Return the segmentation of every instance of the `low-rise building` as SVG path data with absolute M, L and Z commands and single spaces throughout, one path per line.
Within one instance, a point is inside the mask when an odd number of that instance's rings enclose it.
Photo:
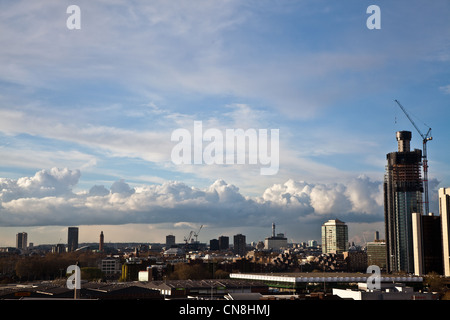
M 117 274 L 121 272 L 121 266 L 120 259 L 111 257 L 107 257 L 103 259 L 102 259 L 99 267 L 102 272 L 106 275 L 110 275 Z
M 396 283 L 381 283 L 380 289 L 369 289 L 366 283 L 358 283 L 358 290 L 344 289 L 337 289 L 333 288 L 332 293 L 337 296 L 343 299 L 356 300 L 439 300 L 439 295 L 435 293 L 423 292 L 416 292 L 412 287 L 408 287 L 404 284 Z
M 214 279 L 208 279 L 206 280 L 175 280 L 153 281 L 145 285 L 149 288 L 157 290 L 167 299 L 193 298 L 200 299 L 209 299 L 213 298 L 218 299 L 223 299 L 225 295 L 232 293 L 255 293 L 268 294 L 268 286 L 262 283 L 251 281 L 246 281 L 227 279 L 222 279 L 218 280 Z

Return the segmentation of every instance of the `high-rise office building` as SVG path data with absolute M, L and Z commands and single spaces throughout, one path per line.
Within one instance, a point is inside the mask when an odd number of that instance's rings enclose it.
M 387 255 L 387 272 L 403 271 L 409 273 L 414 273 L 413 235 L 412 230 L 412 214 L 416 213 L 420 215 L 423 214 L 423 202 L 422 198 L 423 188 L 423 182 L 421 178 L 421 167 L 422 153 L 420 149 L 410 150 L 411 131 L 398 131 L 396 135 L 398 143 L 398 152 L 387 153 L 387 162 L 386 171 L 384 179 L 384 199 L 385 231 Z
M 78 247 L 78 235 L 79 231 L 78 227 L 69 227 L 68 230 L 68 245 L 67 247 L 69 252 L 75 251 Z
M 376 238 L 373 242 L 369 242 L 366 244 L 367 262 L 368 265 L 375 265 L 379 266 L 382 271 L 386 271 L 386 245 L 384 241 L 377 239 Z
M 443 258 L 443 273 L 445 277 L 450 277 L 450 188 L 439 188 L 439 206 L 441 221 L 442 238 Z
M 340 254 L 348 250 L 348 228 L 346 224 L 338 219 L 333 220 L 329 220 L 322 225 L 322 253 L 336 253 Z
M 16 235 L 16 248 L 19 249 L 26 250 L 27 248 L 27 233 L 25 232 L 21 232 Z
M 238 255 L 243 256 L 246 254 L 246 236 L 241 234 L 236 234 L 238 235 L 234 235 L 233 250 L 234 253 Z

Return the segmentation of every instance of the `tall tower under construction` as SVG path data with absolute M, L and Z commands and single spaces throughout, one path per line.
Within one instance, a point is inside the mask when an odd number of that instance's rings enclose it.
M 412 213 L 423 214 L 423 181 L 421 177 L 421 167 L 422 151 L 419 149 L 410 150 L 411 131 L 398 131 L 396 135 L 398 143 L 398 152 L 387 153 L 387 163 L 384 184 L 384 191 L 385 231 L 387 255 L 387 268 L 388 272 L 392 272 L 403 271 L 409 273 L 414 273 L 413 239 L 412 226 Z

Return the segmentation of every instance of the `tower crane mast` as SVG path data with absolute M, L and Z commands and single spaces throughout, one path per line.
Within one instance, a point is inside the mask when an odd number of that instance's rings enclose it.
M 198 232 L 195 233 L 194 231 L 194 236 L 196 240 L 194 241 L 198 242 L 198 236 L 200 232 L 201 228 L 202 230 L 203 225 L 201 225 L 198 231 Z
M 399 106 L 413 125 L 418 132 L 422 138 L 423 144 L 423 152 L 422 156 L 423 160 L 422 162 L 423 166 L 423 172 L 424 176 L 423 180 L 424 184 L 424 198 L 425 210 L 425 214 L 429 214 L 429 207 L 428 184 L 428 171 L 427 148 L 427 142 L 431 140 L 432 140 L 431 133 L 431 129 L 429 126 L 426 134 L 422 133 L 417 126 L 410 116 L 398 100 L 394 100 Z

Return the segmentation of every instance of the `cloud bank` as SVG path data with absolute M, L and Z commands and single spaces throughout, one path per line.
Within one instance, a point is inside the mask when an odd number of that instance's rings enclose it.
M 53 168 L 49 170 L 41 170 L 32 177 L 24 177 L 17 179 L 0 178 L 0 226 L 90 225 L 116 225 L 134 223 L 150 224 L 167 223 L 200 223 L 218 227 L 265 226 L 275 221 L 280 224 L 292 224 L 308 222 L 322 222 L 332 218 L 338 218 L 347 222 L 370 222 L 383 221 L 382 206 L 382 183 L 363 176 L 352 179 L 347 183 L 331 184 L 317 184 L 300 181 L 289 180 L 282 184 L 275 184 L 267 188 L 260 196 L 250 197 L 242 193 L 238 187 L 220 179 L 203 189 L 198 188 L 176 181 L 132 187 L 125 180 L 118 180 L 110 186 L 96 185 L 85 191 L 73 192 L 74 187 L 79 183 L 81 172 L 77 170 Z

